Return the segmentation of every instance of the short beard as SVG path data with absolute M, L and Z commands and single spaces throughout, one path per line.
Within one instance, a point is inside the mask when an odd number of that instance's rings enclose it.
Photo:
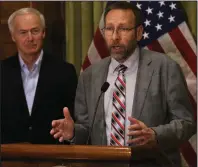
M 118 54 L 112 53 L 111 56 L 113 58 L 117 61 L 121 63 L 123 63 L 129 56 L 129 54 L 126 54 L 126 52 L 122 54 Z
M 128 48 L 124 47 L 124 52 L 119 54 L 111 53 L 111 47 L 109 48 L 110 54 L 110 56 L 116 60 L 117 61 L 121 63 L 125 62 L 131 55 L 135 50 L 137 46 L 137 42 L 136 41 L 132 41 L 131 46 L 132 47 Z

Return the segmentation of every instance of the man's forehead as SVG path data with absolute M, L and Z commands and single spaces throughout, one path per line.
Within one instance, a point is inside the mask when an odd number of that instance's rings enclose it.
M 14 26 L 17 27 L 26 27 L 30 26 L 37 27 L 41 26 L 41 21 L 40 19 L 37 15 L 33 14 L 28 14 L 30 13 L 22 15 L 17 15 L 14 20 Z
M 33 19 L 38 20 L 36 19 L 40 20 L 40 17 L 37 15 L 33 13 L 26 13 L 24 14 L 20 14 L 16 16 L 15 16 L 14 20 L 23 19 Z
M 114 16 L 112 15 L 117 15 L 121 14 L 124 15 L 128 15 L 135 16 L 133 11 L 130 9 L 113 9 L 109 11 L 106 16 L 110 15 Z
M 116 23 L 122 24 L 131 23 L 132 25 L 135 21 L 135 17 L 132 11 L 133 10 L 127 9 L 114 9 L 110 11 L 109 12 L 106 16 L 106 24 L 118 24 Z

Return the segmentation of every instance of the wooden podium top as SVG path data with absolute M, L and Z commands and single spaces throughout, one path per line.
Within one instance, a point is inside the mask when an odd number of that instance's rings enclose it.
M 156 148 L 151 146 L 125 147 L 104 146 L 82 145 L 52 145 L 30 144 L 1 144 L 1 153 L 2 167 L 54 167 L 58 165 L 63 164 L 68 167 L 109 167 L 111 164 L 115 167 L 119 167 L 124 165 L 127 166 L 136 164 L 140 162 L 149 161 L 154 161 L 158 160 L 162 165 L 167 160 L 162 158 L 162 156 L 158 157 L 159 152 Z
M 30 144 L 2 144 L 1 147 L 1 158 L 6 159 L 22 159 L 26 158 L 31 159 L 53 159 L 72 160 L 76 159 L 81 160 L 103 160 L 129 161 L 131 157 L 131 148 L 129 147 L 120 147 L 104 146 L 72 145 L 50 145 Z

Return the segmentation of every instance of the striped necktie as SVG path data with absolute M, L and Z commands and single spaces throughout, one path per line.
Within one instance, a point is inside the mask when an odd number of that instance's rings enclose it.
M 111 123 L 111 132 L 110 145 L 115 146 L 124 146 L 125 137 L 125 125 L 126 107 L 126 81 L 124 73 L 126 71 L 127 67 L 121 64 L 114 70 L 118 71 L 118 75 L 116 80 L 115 83 L 115 89 L 113 92 L 113 99 L 112 104 L 113 102 L 113 107 Z

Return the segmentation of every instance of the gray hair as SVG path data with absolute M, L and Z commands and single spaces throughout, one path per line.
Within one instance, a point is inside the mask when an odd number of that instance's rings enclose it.
M 8 20 L 8 27 L 11 33 L 12 31 L 13 33 L 13 28 L 14 20 L 16 16 L 20 15 L 31 14 L 29 13 L 34 14 L 38 16 L 39 16 L 41 23 L 41 24 L 44 30 L 45 26 L 45 19 L 42 13 L 37 10 L 33 8 L 22 8 L 18 10 L 11 14 Z

